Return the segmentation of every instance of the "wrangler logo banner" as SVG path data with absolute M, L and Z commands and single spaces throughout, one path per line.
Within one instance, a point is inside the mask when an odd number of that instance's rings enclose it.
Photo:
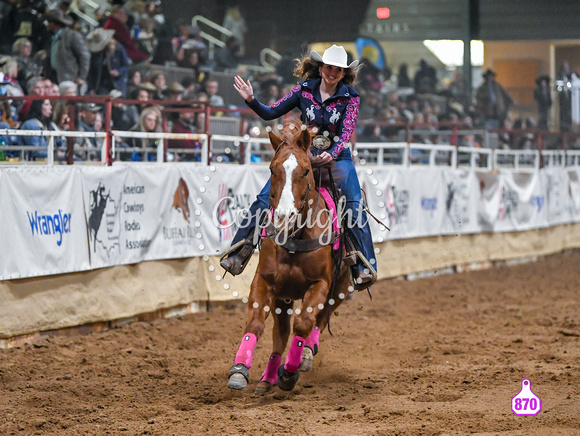
M 91 269 L 88 254 L 86 221 L 82 203 L 81 176 L 79 172 L 69 167 L 58 168 L 33 168 L 11 169 L 2 170 L 0 174 L 0 225 L 2 229 L 2 250 L 0 250 L 0 278 L 11 279 L 78 271 Z

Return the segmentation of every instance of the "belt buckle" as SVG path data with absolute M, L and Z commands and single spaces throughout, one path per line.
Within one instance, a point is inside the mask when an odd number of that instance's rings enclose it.
M 331 145 L 331 141 L 330 140 L 327 136 L 322 135 L 318 135 L 316 136 L 315 136 L 312 142 L 312 145 L 316 148 L 320 150 L 324 150 L 328 149 Z

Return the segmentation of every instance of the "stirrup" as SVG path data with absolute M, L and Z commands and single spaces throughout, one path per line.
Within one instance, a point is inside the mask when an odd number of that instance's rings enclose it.
M 377 273 L 375 269 L 366 258 L 360 251 L 352 251 L 346 256 L 350 257 L 354 256 L 357 260 L 353 266 L 360 262 L 364 268 L 368 270 L 371 277 L 371 280 L 360 283 L 357 283 L 356 279 L 353 276 L 352 267 L 349 268 L 350 272 L 351 282 L 355 290 L 359 291 L 364 290 L 368 288 L 374 284 L 377 280 Z
M 241 274 L 245 269 L 251 258 L 255 247 L 252 245 L 251 241 L 244 239 L 230 247 L 220 258 L 220 266 L 234 276 Z M 231 254 L 238 250 L 239 248 L 239 253 L 235 254 L 234 256 L 230 257 Z M 246 250 L 248 251 L 247 253 L 243 252 Z

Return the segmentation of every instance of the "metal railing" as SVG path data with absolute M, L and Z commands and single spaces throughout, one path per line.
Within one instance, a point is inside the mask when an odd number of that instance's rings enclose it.
M 199 24 L 203 24 L 214 30 L 218 32 L 220 37 L 226 36 L 227 37 L 234 35 L 230 30 L 210 20 L 205 17 L 200 15 L 197 15 L 192 18 L 192 25 L 200 27 Z M 200 31 L 200 36 L 208 42 L 208 46 L 209 52 L 208 56 L 210 60 L 214 60 L 215 51 L 215 47 L 225 47 L 225 43 L 223 40 L 203 31 Z

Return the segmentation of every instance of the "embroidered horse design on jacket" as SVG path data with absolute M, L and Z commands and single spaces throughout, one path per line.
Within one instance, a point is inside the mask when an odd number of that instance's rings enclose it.
M 336 108 L 334 108 L 331 116 L 329 122 L 333 124 L 335 124 L 340 119 L 340 115 Z
M 312 121 L 315 119 L 314 109 L 314 105 L 311 105 L 310 107 L 306 109 L 306 115 L 309 120 Z

